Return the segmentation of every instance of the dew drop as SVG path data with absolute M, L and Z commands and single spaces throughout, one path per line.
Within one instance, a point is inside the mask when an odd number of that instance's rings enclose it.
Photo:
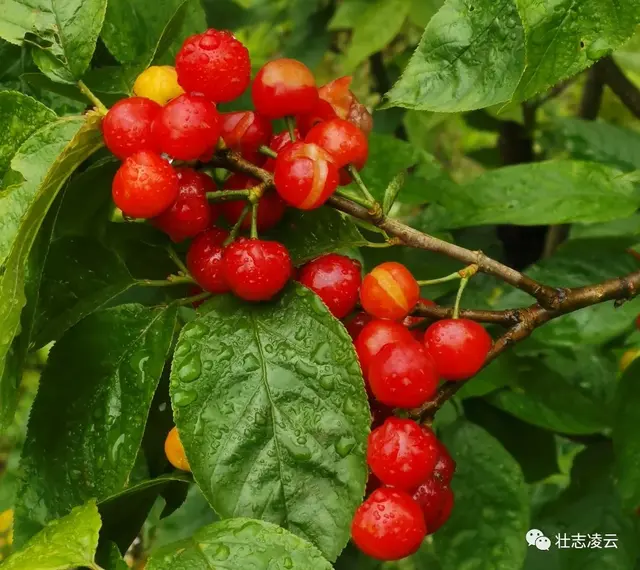
M 198 379 L 201 374 L 201 360 L 198 353 L 192 353 L 182 360 L 177 370 L 177 375 L 180 381 L 184 383 L 189 383 Z
M 230 550 L 228 546 L 224 544 L 219 544 L 215 550 L 213 554 L 214 560 L 218 561 L 222 561 L 227 560 L 230 554 Z
M 313 360 L 319 363 L 324 364 L 331 362 L 331 346 L 329 342 L 324 342 L 317 346 L 313 355 Z
M 183 336 L 189 338 L 196 340 L 200 340 L 209 333 L 209 329 L 202 322 L 195 321 L 186 326 L 183 331 Z
M 298 373 L 303 376 L 311 377 L 315 377 L 317 375 L 318 371 L 316 366 L 310 363 L 304 361 L 299 358 L 295 364 L 295 368 Z
M 346 398 L 344 404 L 344 412 L 349 415 L 354 415 L 358 413 L 359 409 L 357 405 L 352 399 L 348 398 Z
M 283 561 L 283 565 L 285 569 L 290 570 L 294 565 L 293 561 L 290 557 L 286 557 Z
M 299 327 L 295 333 L 294 337 L 297 341 L 301 341 L 305 338 L 307 333 L 304 327 Z
M 213 368 L 213 361 L 205 361 L 202 365 L 203 369 L 209 371 Z
M 333 389 L 334 385 L 334 381 L 333 377 L 328 375 L 325 375 L 320 377 L 319 382 L 320 386 L 325 390 L 329 390 Z
M 113 464 L 118 462 L 119 455 L 120 453 L 120 449 L 125 440 L 125 434 L 121 434 L 117 439 L 111 448 L 110 453 L 110 458 Z
M 173 398 L 173 404 L 177 407 L 183 407 L 188 405 L 192 403 L 197 397 L 197 392 L 193 391 L 180 391 L 174 393 Z
M 335 446 L 336 451 L 340 457 L 345 457 L 350 454 L 354 447 L 356 442 L 354 438 L 350 436 L 342 436 L 338 441 Z
M 252 372 L 257 370 L 261 368 L 261 364 L 255 354 L 249 353 L 244 356 L 243 363 L 243 368 L 245 372 Z
M 175 357 L 182 357 L 186 355 L 192 350 L 192 346 L 190 342 L 185 340 L 179 343 L 176 348 L 174 354 Z

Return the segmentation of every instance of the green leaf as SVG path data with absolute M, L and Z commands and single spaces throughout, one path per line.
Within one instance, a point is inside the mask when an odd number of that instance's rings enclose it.
M 497 441 L 481 428 L 467 422 L 458 421 L 443 432 L 443 442 L 457 463 L 457 470 L 451 486 L 455 495 L 456 503 L 450 519 L 434 536 L 436 551 L 443 570 L 458 570 L 463 567 L 476 570 L 514 569 L 520 568 L 525 558 L 527 546 L 524 537 L 529 527 L 529 504 L 528 493 L 520 467 L 514 459 Z
M 634 0 L 547 0 L 516 0 L 525 31 L 526 41 L 526 68 L 514 96 L 518 100 L 523 100 L 549 88 L 564 79 L 573 76 L 623 44 L 632 35 L 640 21 L 640 5 Z
M 0 96 L 0 130 L 3 134 L 0 144 L 0 180 L 4 175 L 12 158 L 20 146 L 38 129 L 56 118 L 55 113 L 34 99 L 20 93 L 12 91 L 1 91 Z
M 73 507 L 89 498 L 103 499 L 123 489 L 126 485 L 140 446 L 149 409 L 170 345 L 176 320 L 176 307 L 155 310 L 136 305 L 124 305 L 91 315 L 72 328 L 59 340 L 51 351 L 31 414 L 27 438 L 22 457 L 24 476 L 16 508 L 16 540 L 20 541 L 32 535 L 49 520 L 64 515 Z M 56 429 L 51 429 L 51 421 L 55 421 Z
M 410 11 L 412 0 L 374 0 L 365 4 L 363 12 L 359 13 L 353 29 L 353 34 L 345 55 L 344 67 L 349 72 L 354 69 L 371 55 L 387 47 L 400 31 Z
M 194 477 L 215 510 L 223 517 L 242 516 L 257 517 L 279 524 L 316 545 L 332 561 L 347 543 L 351 519 L 362 498 L 367 473 L 364 454 L 370 419 L 363 381 L 352 343 L 344 328 L 333 318 L 319 298 L 300 285 L 291 285 L 276 303 L 251 305 L 229 296 L 218 296 L 202 307 L 200 315 L 183 329 L 175 352 L 171 376 L 171 393 L 175 419 Z
M 640 359 L 629 367 L 620 380 L 617 393 L 613 432 L 612 436 L 614 448 L 617 485 L 625 507 L 630 513 L 640 506 L 640 437 L 636 425 L 635 411 L 640 403 L 640 390 L 638 386 L 638 378 L 640 378 Z
M 243 518 L 234 518 L 209 525 L 195 533 L 192 538 L 167 546 L 152 554 L 147 563 L 146 570 L 211 570 L 218 567 L 258 570 L 284 570 L 295 568 L 310 570 L 331 570 L 331 566 L 315 547 L 298 537 L 277 526 L 261 521 Z
M 345 0 L 339 3 L 331 20 L 328 25 L 329 31 L 334 31 L 344 29 L 350 29 L 355 27 L 362 15 L 371 4 L 370 4 L 369 0 Z
M 406 173 L 403 171 L 396 175 L 392 180 L 387 187 L 384 194 L 383 203 L 382 207 L 385 214 L 388 214 L 396 199 L 398 194 L 401 190 L 405 181 L 406 177 Z
M 0 567 L 4 570 L 63 570 L 79 567 L 95 568 L 94 563 L 94 558 L 98 543 L 98 534 L 102 523 L 94 500 L 85 505 L 77 507 L 66 516 L 50 523 L 27 543 L 23 549 L 10 556 Z
M 561 160 L 510 166 L 487 172 L 471 181 L 452 190 L 448 188 L 434 188 L 435 201 L 445 209 L 433 222 L 437 227 L 450 228 L 495 224 L 538 225 L 577 222 L 593 223 L 608 221 L 629 216 L 640 206 L 640 194 L 631 183 L 623 179 L 618 171 L 597 163 L 566 161 Z
M 85 117 L 70 117 L 51 123 L 38 131 L 21 146 L 11 162 L 12 171 L 9 175 L 17 182 L 5 190 L 0 199 L 0 214 L 3 220 L 3 248 L 0 252 L 4 270 L 0 276 L 0 426 L 6 425 L 13 415 L 17 397 L 17 387 L 5 373 L 6 357 L 12 342 L 19 329 L 21 311 L 26 301 L 24 290 L 27 260 L 45 216 L 62 186 L 73 171 L 103 144 L 99 117 L 92 114 Z
M 292 209 L 288 211 L 285 220 L 269 235 L 274 239 L 281 242 L 288 248 L 294 264 L 298 266 L 321 255 L 337 250 L 362 246 L 367 243 L 351 220 L 333 209 L 327 207 L 323 207 L 318 209 L 306 212 Z
M 448 0 L 430 21 L 416 50 L 399 80 L 387 94 L 388 106 L 398 106 L 412 109 L 442 112 L 458 112 L 476 109 L 496 104 L 510 99 L 520 79 L 524 65 L 524 32 L 514 0 L 478 0 L 471 3 L 464 0 Z

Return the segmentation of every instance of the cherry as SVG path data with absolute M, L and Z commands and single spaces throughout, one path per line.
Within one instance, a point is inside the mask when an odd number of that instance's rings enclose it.
M 308 210 L 320 207 L 336 191 L 338 184 L 338 171 L 330 156 L 325 150 L 314 144 L 307 144 L 303 142 L 297 142 L 289 145 L 279 153 L 276 161 L 274 179 L 277 192 L 288 204 L 303 210 Z
M 406 267 L 396 262 L 384 262 L 376 267 L 364 278 L 360 293 L 361 304 L 366 312 L 378 318 L 385 319 L 399 320 L 404 318 L 413 310 L 420 296 L 420 289 L 418 283 Z
M 424 335 L 424 330 L 416 326 L 426 321 L 426 317 L 415 316 L 409 315 L 403 319 L 402 324 L 409 329 L 412 334 L 416 340 L 422 342 Z M 424 298 L 420 298 L 419 303 L 428 306 L 434 306 L 437 304 L 431 300 Z
M 413 498 L 417 503 L 422 511 L 427 529 L 427 534 L 431 534 L 437 531 L 448 519 L 451 513 L 453 507 L 454 497 L 452 492 L 448 485 L 433 477 L 423 483 L 414 493 Z
M 299 282 L 313 291 L 318 295 L 336 318 L 341 319 L 351 312 L 357 303 L 359 289 L 361 282 L 361 266 L 359 262 L 348 257 L 334 253 L 324 255 L 306 264 L 301 270 L 298 277 Z
M 347 76 L 335 80 L 319 88 L 318 92 L 321 99 L 329 102 L 332 106 L 338 117 L 349 121 L 359 128 L 367 135 L 373 130 L 373 118 L 365 106 L 361 104 L 349 88 L 353 77 Z
M 228 31 L 210 29 L 205 32 L 187 38 L 176 57 L 176 69 L 179 83 L 186 91 L 191 92 L 201 93 L 215 103 L 232 101 L 241 95 L 249 85 L 251 70 L 250 57 L 247 48 Z
M 252 91 L 252 99 L 257 112 L 271 119 L 281 118 L 290 115 L 299 115 L 312 112 L 318 99 L 318 92 L 312 72 L 301 62 L 291 59 L 278 59 L 268 63 L 261 68 L 253 82 Z
M 466 319 L 445 319 L 432 324 L 426 331 L 424 337 L 424 343 L 431 356 L 440 376 L 447 380 L 453 381 L 464 380 L 473 376 L 481 369 L 492 346 L 492 339 L 485 329 L 479 323 Z
M 409 408 L 419 407 L 435 395 L 438 384 L 438 375 L 435 367 L 429 355 L 422 345 L 412 338 L 410 341 L 391 344 L 384 347 L 371 359 L 367 377 L 371 391 L 378 401 L 390 407 Z
M 217 294 L 228 292 L 230 288 L 223 276 L 222 264 L 223 252 L 223 244 L 229 234 L 224 230 L 214 227 L 198 235 L 193 241 L 188 251 L 186 260 L 189 271 L 200 287 L 206 291 Z
M 318 99 L 313 109 L 310 113 L 296 116 L 295 118 L 297 127 L 304 138 L 308 134 L 311 129 L 322 122 L 337 118 L 337 115 L 330 103 L 322 99 Z
M 189 168 L 176 169 L 179 181 L 179 194 L 173 205 L 152 220 L 153 224 L 168 234 L 175 243 L 195 236 L 209 228 L 213 219 L 217 217 L 217 211 L 207 200 L 207 192 L 215 191 L 215 183 L 206 175 Z
M 420 546 L 426 534 L 426 528 L 423 515 L 420 508 L 410 495 L 403 491 L 386 487 L 374 491 L 357 510 L 353 519 L 351 529 L 352 540 L 361 551 L 370 556 L 379 560 L 389 561 L 404 558 L 416 552 Z
M 123 160 L 135 153 L 141 151 L 152 151 L 156 147 L 152 133 L 152 125 L 154 120 L 159 114 L 162 108 L 155 102 L 149 99 L 141 97 L 131 97 L 117 102 L 108 112 L 102 122 L 102 130 L 106 146 L 114 155 Z
M 264 232 L 272 228 L 280 222 L 286 210 L 286 206 L 277 193 L 272 191 L 264 194 L 259 201 L 257 216 L 257 228 L 259 232 Z M 247 202 L 242 200 L 220 202 L 220 208 L 223 215 L 229 224 L 234 225 L 237 221 L 242 213 Z M 225 181 L 224 186 L 224 190 L 239 189 L 247 189 L 255 187 L 258 183 L 252 178 L 242 174 L 234 174 Z M 251 225 L 251 217 L 247 214 L 241 224 L 241 229 L 249 229 Z
M 269 144 L 269 148 L 275 152 L 278 153 L 292 142 L 290 134 L 288 131 L 283 131 L 273 135 Z M 275 169 L 276 159 L 269 157 L 262 167 L 269 172 L 273 173 Z M 295 127 L 294 132 L 294 136 L 297 142 L 301 138 L 299 130 Z
M 240 153 L 245 159 L 258 165 L 263 163 L 267 158 L 258 151 L 260 145 L 267 145 L 272 137 L 272 126 L 270 121 L 254 112 L 250 111 L 243 111 L 239 112 L 221 114 L 222 130 L 221 135 L 227 147 Z
M 456 469 L 456 463 L 444 445 L 440 442 L 438 442 L 440 454 L 434 469 L 434 477 L 442 481 L 443 483 L 448 485 L 452 479 Z
M 255 239 L 240 238 L 225 249 L 223 260 L 223 276 L 233 292 L 240 298 L 251 301 L 263 301 L 271 299 L 284 287 L 292 275 L 293 269 L 290 256 L 285 246 L 278 242 Z
M 147 151 L 140 151 L 128 157 L 117 171 L 112 184 L 112 196 L 115 204 L 127 216 L 134 218 L 152 218 L 158 215 L 171 206 L 178 196 L 179 190 L 179 181 L 178 176 L 170 164 L 155 153 Z
M 137 78 L 133 87 L 133 94 L 139 97 L 145 97 L 161 105 L 164 105 L 173 99 L 184 93 L 183 88 L 179 85 L 175 68 L 171 66 L 163 65 L 165 66 L 152 66 L 143 71 Z
M 368 324 L 373 318 L 362 310 L 354 315 L 344 322 L 345 327 L 351 338 L 355 341 L 367 323 Z
M 371 361 L 376 354 L 385 346 L 401 342 L 405 343 L 413 341 L 413 337 L 405 327 L 396 322 L 385 320 L 373 320 L 365 325 L 355 341 L 355 346 L 363 373 L 364 377 L 367 378 Z
M 176 468 L 185 471 L 191 471 L 187 458 L 176 427 L 174 426 L 167 435 L 165 442 L 165 454 L 170 463 Z
M 423 427 L 413 420 L 390 417 L 382 425 L 371 432 L 368 439 L 367 458 L 368 465 L 375 474 L 384 484 L 408 491 L 416 490 L 432 474 L 440 453 L 436 436 L 429 428 Z
M 187 161 L 195 160 L 213 149 L 217 143 L 221 130 L 219 115 L 214 104 L 199 95 L 183 94 L 170 102 L 164 107 L 156 118 L 153 125 L 153 134 L 161 151 L 176 159 Z
M 305 142 L 316 144 L 330 153 L 339 169 L 352 163 L 358 171 L 363 168 L 368 158 L 368 142 L 364 133 L 356 126 L 345 120 L 337 118 L 315 125 L 305 138 Z

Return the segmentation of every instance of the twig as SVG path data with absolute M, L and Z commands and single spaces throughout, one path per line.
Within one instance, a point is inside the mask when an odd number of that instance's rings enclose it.
M 106 106 L 102 102 L 87 86 L 83 81 L 78 81 L 77 84 L 80 90 L 95 107 L 99 113 L 103 116 L 107 114 L 108 110 Z
M 599 61 L 596 65 L 598 73 L 604 83 L 609 86 L 616 95 L 633 114 L 635 117 L 640 118 L 640 91 L 626 76 L 610 56 L 608 56 Z

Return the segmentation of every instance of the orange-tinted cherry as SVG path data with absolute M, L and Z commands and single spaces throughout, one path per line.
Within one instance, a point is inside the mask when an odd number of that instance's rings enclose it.
M 377 266 L 364 278 L 360 293 L 361 304 L 368 313 L 378 318 L 385 319 L 399 320 L 403 319 L 413 310 L 420 296 L 420 289 L 418 283 L 408 269 L 402 264 L 395 262 L 386 262 Z

